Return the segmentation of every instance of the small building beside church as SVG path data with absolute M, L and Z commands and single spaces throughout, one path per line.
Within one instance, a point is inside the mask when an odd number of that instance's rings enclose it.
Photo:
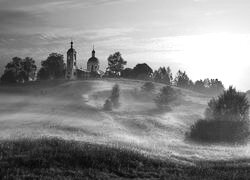
M 91 78 L 101 78 L 104 74 L 105 73 L 98 68 L 100 68 L 100 64 L 99 60 L 95 55 L 95 50 L 93 47 L 92 54 L 92 55 L 87 62 L 87 67 L 86 69 L 78 68 L 77 65 L 77 54 L 74 48 L 73 47 L 73 42 L 71 42 L 71 47 L 67 52 L 67 58 L 66 71 L 65 78 L 68 80 L 86 79 Z

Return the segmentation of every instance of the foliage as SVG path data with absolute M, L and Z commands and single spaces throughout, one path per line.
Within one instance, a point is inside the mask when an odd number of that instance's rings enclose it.
M 120 105 L 119 101 L 120 95 L 120 88 L 118 84 L 115 84 L 113 88 L 112 87 L 112 91 L 111 94 L 110 99 L 114 108 L 118 108 Z
M 169 109 L 170 109 L 169 104 L 174 101 L 178 98 L 179 92 L 174 89 L 170 86 L 167 86 L 163 87 L 158 95 L 155 100 L 155 102 L 159 108 L 161 108 L 165 107 Z
M 152 76 L 153 70 L 145 63 L 141 64 L 137 64 L 133 69 L 133 74 L 134 78 L 146 80 L 150 78 Z
M 126 78 L 133 78 L 134 77 L 133 73 L 133 69 L 129 68 L 125 68 L 125 69 L 121 71 L 121 77 Z
M 249 108 L 250 106 L 247 98 L 245 93 L 237 92 L 236 89 L 231 86 L 230 86 L 228 90 L 224 91 L 224 93 L 220 95 L 217 99 L 213 98 L 208 104 L 208 107 L 205 112 L 207 120 L 208 119 L 224 120 L 229 121 L 248 121 L 249 117 Z
M 206 79 L 202 80 L 199 80 L 194 83 L 193 90 L 204 93 L 213 94 L 218 94 L 222 92 L 223 92 L 224 88 L 224 84 L 223 86 L 222 82 L 217 79 Z
M 189 137 L 194 140 L 206 142 L 219 142 L 236 143 L 240 143 L 245 141 L 249 136 L 249 103 L 246 97 L 246 93 L 237 92 L 235 88 L 229 86 L 229 89 L 227 90 L 217 98 L 213 98 L 208 104 L 208 107 L 205 112 L 206 120 L 200 120 L 193 125 L 190 132 Z
M 28 57 L 22 59 L 18 57 L 14 57 L 11 62 L 8 63 L 5 68 L 5 71 L 1 79 L 2 82 L 13 82 L 11 83 L 18 82 L 16 83 L 22 82 L 26 82 L 30 80 L 34 80 L 37 67 L 36 68 L 35 62 L 32 58 Z
M 141 86 L 142 91 L 147 92 L 151 92 L 155 90 L 155 88 L 154 83 L 150 82 L 145 82 L 142 87 Z
M 229 143 L 244 143 L 245 141 L 249 136 L 249 130 L 248 128 L 249 124 L 245 121 L 234 121 L 220 120 L 222 121 L 205 120 L 201 119 L 196 122 L 191 128 L 190 134 L 189 137 L 193 140 L 200 142 L 213 143 L 222 143 L 220 142 Z
M 172 73 L 170 67 L 167 67 L 167 69 L 164 67 L 160 67 L 158 70 L 153 73 L 153 78 L 155 82 L 165 83 L 166 84 L 171 85 L 171 83 L 173 79 Z
M 113 107 L 111 100 L 109 99 L 108 98 L 105 102 L 104 107 L 103 105 L 103 110 L 107 111 L 111 111 L 112 109 L 112 105 Z
M 54 79 L 63 78 L 65 73 L 65 66 L 63 58 L 63 55 L 57 53 L 53 53 L 49 55 L 49 56 L 46 60 L 41 62 L 42 67 L 41 68 L 38 73 L 38 79 Z
M 107 74 L 110 74 L 108 75 L 118 77 L 120 76 L 122 71 L 124 68 L 124 67 L 127 63 L 122 57 L 121 53 L 119 52 L 117 52 L 113 54 L 108 57 L 108 63 Z
M 188 88 L 192 87 L 192 82 L 189 78 L 185 71 L 183 72 L 179 70 L 177 73 L 177 74 L 174 81 L 175 81 L 176 86 L 184 88 Z

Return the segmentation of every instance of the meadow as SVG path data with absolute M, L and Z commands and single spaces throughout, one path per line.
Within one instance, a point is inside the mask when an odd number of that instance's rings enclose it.
M 175 179 L 224 179 L 245 178 L 249 177 L 248 164 L 250 146 L 247 144 L 238 146 L 234 145 L 217 144 L 211 145 L 194 143 L 186 139 L 186 133 L 190 130 L 190 126 L 202 117 L 208 101 L 212 97 L 187 90 L 180 89 L 181 97 L 171 105 L 172 112 L 157 109 L 153 99 L 163 85 L 155 83 L 156 88 L 155 92 L 148 94 L 142 93 L 140 89 L 144 82 L 135 80 L 112 80 L 66 81 L 52 81 L 36 82 L 19 85 L 0 85 L 0 153 L 1 179 L 35 179 L 48 179 L 52 178 L 63 179 L 108 179 L 112 178 Z M 102 108 L 105 100 L 109 95 L 114 84 L 119 84 L 121 89 L 121 105 L 118 109 L 111 111 L 104 111 Z

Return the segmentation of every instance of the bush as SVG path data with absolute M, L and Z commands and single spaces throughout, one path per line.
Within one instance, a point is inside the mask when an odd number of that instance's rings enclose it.
M 103 107 L 104 110 L 107 111 L 112 111 L 112 103 L 110 99 L 107 99 L 105 102 L 104 106 Z
M 191 131 L 189 137 L 194 140 L 198 142 L 215 143 L 223 142 L 226 143 L 242 143 L 246 140 L 249 135 L 248 127 L 248 123 L 245 121 L 221 121 L 205 120 L 201 119 L 196 122 L 196 124 L 191 127 Z
M 118 84 L 115 84 L 112 90 L 112 92 L 110 98 L 111 101 L 114 108 L 116 108 L 120 106 L 119 100 L 120 94 L 120 88 Z
M 146 84 L 145 82 L 141 88 L 142 91 L 146 92 L 150 92 L 154 91 L 155 87 L 153 83 L 151 82 L 146 82 Z
M 166 86 L 164 87 L 163 87 L 158 95 L 155 100 L 156 105 L 160 108 L 166 108 L 170 110 L 169 104 L 174 101 L 178 98 L 178 95 L 179 93 L 171 87 L 170 86 Z
M 190 138 L 197 141 L 210 142 L 217 142 L 238 143 L 242 143 L 248 138 L 249 134 L 249 103 L 246 97 L 246 94 L 239 92 L 238 93 L 234 87 L 228 87 L 230 88 L 226 91 L 216 99 L 214 98 L 208 103 L 208 107 L 205 112 L 206 119 L 197 121 L 196 124 L 191 127 L 191 131 L 189 135 Z
M 228 90 L 227 90 L 221 95 L 216 99 L 214 98 L 208 103 L 208 107 L 206 110 L 205 114 L 207 119 L 225 120 L 230 121 L 248 121 L 249 117 L 249 103 L 245 93 L 237 92 L 235 88 L 231 87 L 230 86 Z

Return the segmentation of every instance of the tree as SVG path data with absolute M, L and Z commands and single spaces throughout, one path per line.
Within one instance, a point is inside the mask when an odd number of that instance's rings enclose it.
M 133 78 L 134 77 L 133 73 L 133 69 L 129 68 L 127 68 L 121 71 L 121 77 L 126 78 Z
M 22 59 L 18 57 L 14 57 L 11 62 L 8 63 L 5 68 L 5 71 L 1 79 L 2 82 L 25 82 L 30 80 L 34 80 L 36 71 L 36 67 L 35 62 L 32 58 L 28 57 L 27 57 L 24 59 Z
M 65 66 L 63 58 L 63 55 L 57 53 L 53 53 L 49 55 L 49 56 L 46 60 L 41 62 L 42 67 L 41 68 L 38 73 L 38 79 L 54 79 L 63 78 L 65 73 Z
M 23 71 L 25 76 L 24 77 L 26 81 L 29 81 L 30 79 L 33 80 L 35 79 L 36 69 L 37 71 L 37 66 L 35 64 L 35 60 L 31 59 L 33 58 L 27 57 L 26 58 L 22 60 L 22 65 Z
M 221 95 L 216 98 L 211 99 L 205 112 L 205 119 L 201 119 L 196 122 L 192 127 L 191 125 L 191 130 L 189 136 L 192 139 L 196 141 L 208 142 L 212 142 L 212 143 L 216 142 L 237 143 L 243 143 L 248 139 L 249 135 L 249 108 L 250 106 L 247 98 L 245 93 L 240 92 L 236 91 L 236 89 L 231 86 L 228 90 L 224 91 Z
M 153 70 L 145 63 L 141 64 L 137 64 L 133 69 L 133 72 L 134 78 L 144 79 L 144 80 L 148 79 L 152 76 Z
M 167 70 L 165 67 L 161 67 L 156 71 L 154 72 L 153 77 L 154 81 L 164 83 L 170 85 L 171 85 L 171 83 L 173 79 L 172 73 L 170 67 L 167 67 Z
M 151 92 L 155 90 L 155 87 L 153 83 L 151 82 L 145 82 L 141 88 L 142 91 L 147 92 Z
M 177 74 L 175 78 L 175 82 L 176 86 L 184 88 L 190 88 L 192 83 L 192 82 L 187 75 L 185 71 L 183 72 L 179 70 L 177 73 Z
M 216 99 L 214 98 L 208 103 L 208 107 L 206 110 L 206 118 L 209 119 L 223 120 L 230 121 L 248 121 L 249 117 L 249 108 L 250 106 L 247 98 L 245 93 L 237 92 L 236 89 L 231 86 L 230 86 L 228 90 L 224 91 L 225 92 Z
M 167 86 L 163 87 L 158 95 L 155 100 L 156 105 L 160 108 L 166 107 L 166 108 L 170 110 L 169 104 L 178 98 L 179 93 L 174 89 L 170 86 Z
M 109 99 L 110 99 L 114 108 L 118 108 L 120 105 L 119 101 L 120 93 L 120 88 L 118 84 L 115 84 L 112 90 L 111 95 Z
M 108 57 L 108 67 L 106 71 L 107 71 L 107 75 L 108 74 L 111 76 L 119 77 L 121 75 L 121 71 L 125 68 L 124 67 L 127 63 L 122 57 L 121 53 L 119 52 L 117 52 L 113 54 Z
M 217 79 L 210 79 L 206 78 L 208 79 L 200 80 L 196 81 L 194 85 L 194 90 L 199 92 L 211 94 L 217 94 L 223 92 L 224 88 L 224 86 L 221 81 L 220 81 Z

